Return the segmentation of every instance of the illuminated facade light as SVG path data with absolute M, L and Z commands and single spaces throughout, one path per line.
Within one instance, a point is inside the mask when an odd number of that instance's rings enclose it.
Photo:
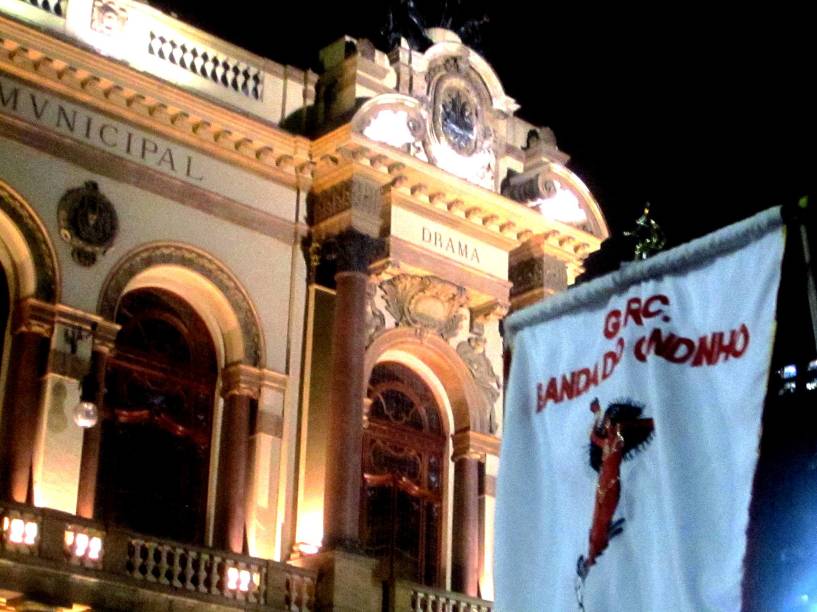
M 3 517 L 3 539 L 6 545 L 28 547 L 32 547 L 38 544 L 39 528 L 39 523 L 35 520 L 28 520 L 24 517 L 7 515 Z
M 38 523 L 31 521 L 33 522 L 24 522 L 24 536 L 23 543 L 30 546 L 36 543 L 39 530 Z
M 252 584 L 257 588 L 260 583 L 260 574 L 246 569 L 240 569 L 236 567 L 229 567 L 227 570 L 227 580 L 226 589 L 232 591 L 238 591 L 244 593 L 249 592 Z
M 74 562 L 92 566 L 96 566 L 101 560 L 102 556 L 103 540 L 101 535 L 86 532 L 76 527 L 69 526 L 65 531 L 64 540 L 64 549 L 67 557 Z
M 229 567 L 227 571 L 227 590 L 237 590 L 238 584 L 239 570 L 234 567 Z
M 20 544 L 24 542 L 25 525 L 24 520 L 16 518 L 11 520 L 8 536 L 9 541 L 16 544 Z

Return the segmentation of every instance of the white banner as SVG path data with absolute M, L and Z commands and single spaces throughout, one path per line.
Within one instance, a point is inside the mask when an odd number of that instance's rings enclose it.
M 752 482 L 757 459 L 761 417 L 774 333 L 774 315 L 784 240 L 777 210 L 641 263 L 555 298 L 535 312 L 509 319 L 514 337 L 498 487 L 496 521 L 496 609 L 502 612 L 625 612 L 740 611 L 742 570 Z

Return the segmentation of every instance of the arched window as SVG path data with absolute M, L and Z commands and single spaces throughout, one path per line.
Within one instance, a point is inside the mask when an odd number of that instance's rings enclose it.
M 387 562 L 390 576 L 407 579 L 433 586 L 441 582 L 440 545 L 441 539 L 443 471 L 446 440 L 437 404 L 428 385 L 410 369 L 398 363 L 387 362 L 376 365 L 371 376 L 368 393 L 369 402 L 364 433 L 363 450 L 364 494 L 362 506 L 362 533 L 367 552 Z
M 203 543 L 204 537 L 213 409 L 217 376 L 217 360 L 211 336 L 200 316 L 183 300 L 167 290 L 141 289 L 123 295 L 117 311 L 116 322 L 122 326 L 106 375 L 99 493 L 100 513 L 107 521 L 144 533 L 190 543 Z

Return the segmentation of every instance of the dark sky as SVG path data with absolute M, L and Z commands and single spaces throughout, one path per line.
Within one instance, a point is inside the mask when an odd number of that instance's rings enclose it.
M 494 66 L 507 92 L 521 104 L 519 115 L 535 124 L 553 127 L 561 148 L 573 157 L 569 166 L 588 184 L 608 217 L 613 231 L 629 228 L 647 200 L 673 245 L 773 205 L 794 199 L 808 191 L 814 159 L 815 105 L 806 83 L 814 77 L 814 47 L 806 30 L 809 19 L 767 5 L 753 13 L 743 6 L 739 11 L 672 7 L 661 2 L 630 13 L 618 6 L 613 14 L 602 14 L 596 8 L 580 7 L 567 14 L 541 2 L 462 0 L 453 24 L 486 15 L 489 22 L 481 28 L 480 52 Z M 377 40 L 387 14 L 387 0 L 351 3 L 295 3 L 281 13 L 284 3 L 235 3 L 236 10 L 226 12 L 224 3 L 205 4 L 197 0 L 151 0 L 155 7 L 178 13 L 179 18 L 277 62 L 316 69 L 318 49 L 344 34 Z M 440 19 L 442 2 L 415 1 L 427 22 Z

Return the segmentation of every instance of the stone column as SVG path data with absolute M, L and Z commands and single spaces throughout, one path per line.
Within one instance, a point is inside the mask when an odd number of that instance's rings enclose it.
M 12 339 L 4 406 L 2 414 L 2 427 L 0 471 L 1 498 L 26 504 L 30 485 L 35 441 L 39 423 L 42 382 L 48 355 L 48 343 L 54 327 L 54 307 L 30 298 L 18 304 L 13 316 Z
M 98 410 L 98 423 L 93 427 L 86 429 L 83 433 L 83 437 L 76 515 L 86 518 L 94 518 L 99 465 L 99 457 L 102 434 L 102 423 L 109 416 L 104 403 L 106 369 L 108 359 L 113 349 L 115 336 L 119 329 L 118 325 L 105 322 L 95 327 L 93 351 L 89 375 L 94 376 L 96 380 L 96 396 L 95 400 Z
M 478 482 L 479 456 L 470 453 L 454 456 L 455 468 L 452 552 L 452 589 L 475 598 L 478 594 L 479 552 L 479 501 Z
M 364 357 L 366 345 L 366 316 L 368 265 L 377 251 L 376 241 L 368 236 L 353 230 L 348 230 L 324 243 L 322 252 L 336 262 L 336 292 L 332 340 L 331 400 L 325 479 L 324 510 L 324 549 L 360 550 L 359 526 L 362 479 L 362 436 L 363 402 L 366 386 L 364 375 Z
M 226 367 L 222 374 L 222 395 L 224 399 L 222 418 L 213 539 L 213 547 L 237 553 L 243 553 L 247 497 L 247 469 L 249 458 L 250 419 L 252 403 L 258 399 L 260 380 L 260 374 L 257 369 L 241 364 L 236 364 Z
M 477 598 L 479 592 L 480 548 L 480 535 L 485 526 L 480 520 L 479 468 L 489 454 L 495 457 L 499 455 L 499 439 L 492 435 L 469 430 L 463 430 L 455 433 L 452 437 L 453 449 L 452 460 L 455 464 L 453 514 L 452 563 L 452 590 Z

